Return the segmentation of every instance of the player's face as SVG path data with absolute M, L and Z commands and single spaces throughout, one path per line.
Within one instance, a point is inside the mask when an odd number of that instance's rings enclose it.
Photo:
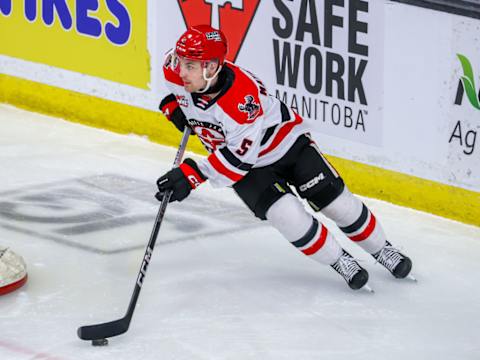
M 203 69 L 202 62 L 185 59 L 180 59 L 179 64 L 180 68 L 180 72 L 179 74 L 184 83 L 184 87 L 186 91 L 191 92 L 189 93 L 198 91 L 202 89 L 206 86 L 206 81 L 203 77 Z

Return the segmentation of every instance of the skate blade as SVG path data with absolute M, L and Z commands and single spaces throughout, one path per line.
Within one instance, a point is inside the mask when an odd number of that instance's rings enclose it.
M 407 279 L 409 279 L 415 282 L 419 282 L 418 281 L 414 276 L 409 274 L 407 277 Z
M 366 284 L 361 288 L 368 292 L 372 294 L 376 292 L 368 285 Z

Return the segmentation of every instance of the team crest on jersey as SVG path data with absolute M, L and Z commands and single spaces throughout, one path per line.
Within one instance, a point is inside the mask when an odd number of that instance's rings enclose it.
M 242 112 L 244 112 L 248 114 L 248 120 L 254 120 L 257 116 L 260 110 L 260 105 L 254 102 L 255 98 L 251 95 L 247 95 L 244 99 L 245 99 L 245 103 L 239 103 L 238 105 L 238 109 Z
M 183 95 L 176 95 L 176 99 L 179 105 L 184 107 L 188 107 L 189 103 L 187 97 Z
M 221 147 L 225 145 L 225 135 L 221 127 L 217 125 L 206 122 L 200 121 L 193 119 L 188 119 L 189 126 L 190 126 L 206 148 L 210 153 Z

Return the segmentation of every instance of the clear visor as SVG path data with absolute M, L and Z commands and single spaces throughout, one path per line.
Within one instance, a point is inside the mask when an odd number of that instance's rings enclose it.
M 190 61 L 200 62 L 201 64 L 202 69 L 206 69 L 208 65 L 208 64 L 213 63 L 218 64 L 218 60 L 199 60 L 191 59 L 178 55 L 175 51 L 173 52 L 172 52 L 169 64 L 171 70 L 178 74 L 180 73 L 180 64 L 185 62 Z
M 180 73 L 180 61 L 179 56 L 175 53 L 177 52 L 173 52 L 170 56 L 169 66 L 171 70 L 178 74 Z
M 196 91 L 199 93 L 204 93 L 209 89 L 212 82 L 218 75 L 223 67 L 220 64 L 214 74 L 210 76 L 207 75 L 207 68 L 210 63 L 218 64 L 218 60 L 202 60 L 204 61 L 194 60 L 180 56 L 175 52 L 173 52 L 170 57 L 168 65 L 172 71 L 179 75 L 180 75 L 181 64 L 188 61 L 195 61 L 201 63 L 203 79 L 206 81 L 206 86 L 202 90 Z

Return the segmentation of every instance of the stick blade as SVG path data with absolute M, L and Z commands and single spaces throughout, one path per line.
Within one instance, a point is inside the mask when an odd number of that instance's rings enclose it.
M 92 325 L 84 326 L 78 328 L 77 333 L 78 337 L 83 340 L 96 340 L 103 339 L 120 335 L 124 333 L 128 330 L 129 326 L 129 322 L 124 318 L 110 322 Z

